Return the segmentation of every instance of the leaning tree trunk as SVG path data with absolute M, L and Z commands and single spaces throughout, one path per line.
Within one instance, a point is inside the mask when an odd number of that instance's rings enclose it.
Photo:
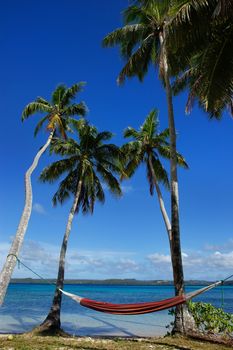
M 170 144 L 170 167 L 171 189 L 171 256 L 173 272 L 173 276 L 176 296 L 184 294 L 184 279 L 182 259 L 180 236 L 179 215 L 179 196 L 178 185 L 177 168 L 176 145 L 176 133 L 174 115 L 172 96 L 172 92 L 169 75 L 166 47 L 164 44 L 165 38 L 165 32 L 160 32 L 159 36 L 161 48 L 161 75 L 164 77 L 167 101 L 168 109 L 169 130 Z M 196 330 L 194 319 L 189 312 L 186 304 L 184 304 L 176 307 L 175 315 L 175 319 L 173 331 L 180 333 L 187 333 L 190 331 Z
M 165 225 L 167 231 L 170 247 L 171 245 L 171 225 L 169 217 L 166 210 L 162 194 L 160 190 L 160 188 L 158 184 L 157 177 L 156 177 L 152 162 L 150 155 L 149 158 L 149 165 L 153 180 L 156 190 L 158 198 L 160 208 Z
M 63 289 L 64 283 L 65 260 L 67 248 L 68 241 L 71 230 L 73 220 L 79 199 L 81 191 L 82 185 L 81 179 L 78 183 L 77 191 L 75 196 L 74 201 L 69 214 L 65 232 L 60 252 L 59 265 L 55 292 L 51 308 L 46 318 L 43 322 L 39 327 L 35 328 L 34 332 L 41 334 L 51 334 L 49 335 L 63 333 L 61 329 L 61 325 L 60 316 L 61 310 L 62 294 L 59 289 Z
M 0 305 L 4 304 L 3 303 L 8 286 L 19 255 L 24 238 L 27 228 L 31 213 L 32 207 L 32 195 L 31 176 L 36 167 L 41 156 L 46 150 L 51 142 L 54 132 L 51 132 L 49 137 L 46 143 L 39 151 L 36 155 L 31 166 L 27 171 L 25 175 L 25 204 L 24 208 L 17 230 L 16 234 L 8 254 L 4 265 L 0 274 Z

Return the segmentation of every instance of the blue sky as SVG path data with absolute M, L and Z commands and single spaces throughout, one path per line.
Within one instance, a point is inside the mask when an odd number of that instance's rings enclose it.
M 39 96 L 49 99 L 51 93 L 60 82 L 69 86 L 80 81 L 86 81 L 86 87 L 77 100 L 84 100 L 89 108 L 88 119 L 101 130 L 111 130 L 115 135 L 113 141 L 119 145 L 123 143 L 122 131 L 129 125 L 138 128 L 143 122 L 149 111 L 155 107 L 159 109 L 160 131 L 167 127 L 167 111 L 165 94 L 158 79 L 158 74 L 154 69 L 150 70 L 143 84 L 136 79 L 130 79 L 121 87 L 117 86 L 116 79 L 123 63 L 117 48 L 103 49 L 100 43 L 105 35 L 122 24 L 121 12 L 128 4 L 127 0 L 113 1 L 96 1 L 54 0 L 46 1 L 12 0 L 2 4 L 0 18 L 1 52 L 1 121 L 2 125 L 0 157 L 1 164 L 0 241 L 0 263 L 3 263 L 13 236 L 15 234 L 24 203 L 24 174 L 37 151 L 48 137 L 45 129 L 34 139 L 33 130 L 40 117 L 35 115 L 22 124 L 20 116 L 25 105 Z M 221 121 L 209 121 L 207 117 L 198 107 L 194 107 L 192 114 L 187 117 L 184 112 L 186 93 L 174 99 L 178 139 L 178 150 L 186 157 L 190 170 L 179 170 L 181 236 L 185 278 L 219 279 L 233 272 L 233 220 L 232 209 L 233 187 L 232 181 L 233 169 L 233 119 L 226 113 Z M 143 166 L 132 179 L 123 183 L 124 197 L 116 200 L 108 194 L 104 206 L 97 204 L 93 216 L 77 216 L 73 224 L 67 259 L 67 278 L 111 278 L 172 279 L 167 237 L 158 206 L 156 197 L 150 197 Z M 38 180 L 39 173 L 52 159 L 45 154 L 33 176 L 34 205 L 21 256 L 24 262 L 46 277 L 56 277 L 58 254 L 71 202 L 67 202 L 63 207 L 52 208 L 51 199 L 57 185 L 41 184 Z M 15 270 L 15 276 L 34 277 L 27 270 Z M 169 194 L 164 192 L 166 204 L 169 209 Z

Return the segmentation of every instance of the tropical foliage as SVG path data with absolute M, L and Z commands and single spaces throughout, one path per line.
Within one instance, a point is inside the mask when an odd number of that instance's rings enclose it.
M 134 139 L 121 147 L 125 155 L 126 160 L 125 173 L 128 177 L 131 177 L 142 163 L 145 164 L 148 182 L 149 184 L 150 194 L 153 195 L 155 187 L 157 193 L 160 207 L 170 241 L 171 237 L 171 226 L 169 216 L 166 211 L 162 194 L 159 185 L 161 183 L 168 188 L 170 187 L 167 172 L 161 162 L 160 157 L 167 159 L 170 159 L 170 146 L 168 141 L 169 133 L 168 128 L 161 132 L 158 131 L 158 110 L 152 110 L 147 116 L 145 121 L 138 131 L 130 126 L 124 131 L 124 137 Z M 187 165 L 183 157 L 177 153 L 177 161 L 179 165 L 187 168 Z
M 214 333 L 218 333 L 232 336 L 233 332 L 233 315 L 229 313 L 224 312 L 222 308 L 217 308 L 212 305 L 208 303 L 198 302 L 193 302 L 189 301 L 188 305 L 194 317 L 196 323 L 199 328 L 202 332 Z
M 67 137 L 65 131 L 68 130 L 68 125 L 72 118 L 76 115 L 84 116 L 86 113 L 86 105 L 82 102 L 78 104 L 74 103 L 70 103 L 75 99 L 77 93 L 82 89 L 83 83 L 79 83 L 67 88 L 63 85 L 58 86 L 52 94 L 52 101 L 51 103 L 41 97 L 39 97 L 34 101 L 28 104 L 23 111 L 22 116 L 22 120 L 26 119 L 30 116 L 36 113 L 43 113 L 47 114 L 39 121 L 35 130 L 35 136 L 45 123 L 47 123 L 47 129 L 50 133 L 46 142 L 37 153 L 31 165 L 25 174 L 25 204 L 17 230 L 15 237 L 13 241 L 8 255 L 0 275 L 0 305 L 3 303 L 5 295 L 7 289 L 21 249 L 31 214 L 32 206 L 32 193 L 31 176 L 37 165 L 41 156 L 46 150 L 48 148 L 55 133 L 60 133 L 63 137 Z
M 47 333 L 48 331 L 56 333 L 60 331 L 60 317 L 61 301 L 62 295 L 59 289 L 63 288 L 64 281 L 65 261 L 67 246 L 74 215 L 80 211 L 85 214 L 89 212 L 93 214 L 94 206 L 96 201 L 103 203 L 105 199 L 103 184 L 107 186 L 111 193 L 117 196 L 121 196 L 121 189 L 115 174 L 119 173 L 121 168 L 120 163 L 121 152 L 117 146 L 106 142 L 112 138 L 112 133 L 107 131 L 99 132 L 95 127 L 90 125 L 85 120 L 73 121 L 72 125 L 78 136 L 77 141 L 72 138 L 65 140 L 59 139 L 54 139 L 51 145 L 51 152 L 63 157 L 63 159 L 56 161 L 44 169 L 39 178 L 44 182 L 48 182 L 52 183 L 62 177 L 63 178 L 53 198 L 53 203 L 55 206 L 58 202 L 62 204 L 72 196 L 73 202 L 69 215 L 61 248 L 57 281 L 57 285 L 51 309 L 46 319 L 39 328 L 40 332 Z
M 172 42 L 173 51 L 177 49 L 176 45 L 177 41 L 170 39 L 176 37 L 171 33 L 176 32 L 177 23 L 174 19 L 174 15 L 171 14 L 174 2 L 172 1 L 146 0 L 137 0 L 124 11 L 124 26 L 107 35 L 104 39 L 103 44 L 107 46 L 119 45 L 121 54 L 126 59 L 126 63 L 119 75 L 118 80 L 121 84 L 127 77 L 137 76 L 142 81 L 150 66 L 158 67 L 159 71 L 159 75 L 165 88 L 167 101 L 170 147 L 170 175 L 171 197 L 171 236 L 170 243 L 175 291 L 176 295 L 180 295 L 184 293 L 184 280 L 181 249 L 180 238 L 179 211 L 179 197 L 177 167 L 176 134 L 171 84 L 170 79 L 171 75 L 177 73 L 181 59 L 171 54 L 171 45 L 168 44 Z M 175 321 L 175 329 L 179 332 L 185 332 L 187 328 L 194 327 L 187 309 L 185 313 L 185 306 L 178 306 Z
M 83 89 L 84 83 L 80 82 L 68 88 L 64 85 L 59 85 L 52 94 L 52 98 L 50 102 L 45 99 L 41 97 L 36 98 L 36 100 L 28 104 L 23 111 L 22 116 L 23 121 L 34 114 L 40 113 L 44 113 L 45 115 L 38 123 L 35 129 L 35 136 L 38 132 L 43 126 L 46 122 L 46 129 L 50 131 L 55 131 L 64 137 L 66 137 L 65 131 L 70 128 L 68 127 L 70 118 L 77 115 L 81 116 L 85 116 L 87 112 L 87 108 L 83 102 L 77 103 L 72 103 L 78 93 Z
M 178 5 L 178 16 L 181 32 L 187 27 L 192 26 L 192 36 L 189 35 L 189 45 L 184 40 L 182 45 L 183 49 L 176 52 L 177 57 L 181 55 L 181 60 L 186 67 L 185 71 L 179 75 L 174 85 L 174 92 L 177 93 L 185 88 L 189 87 L 189 95 L 186 107 L 187 114 L 192 110 L 193 103 L 197 100 L 202 108 L 208 113 L 210 117 L 220 118 L 226 106 L 233 115 L 233 104 L 232 100 L 233 92 L 233 54 L 232 50 L 233 34 L 233 8 L 230 1 L 209 1 L 207 0 L 198 2 L 190 1 L 180 1 L 180 8 Z M 184 56 L 184 49 L 186 52 Z

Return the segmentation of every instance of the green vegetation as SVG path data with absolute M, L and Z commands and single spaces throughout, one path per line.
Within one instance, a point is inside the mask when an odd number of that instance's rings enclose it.
M 189 301 L 188 306 L 194 317 L 196 324 L 201 331 L 204 332 L 221 334 L 225 335 L 229 335 L 233 333 L 233 315 L 225 312 L 220 308 L 216 308 L 212 305 L 208 303 L 199 302 L 195 302 Z
M 56 334 L 61 331 L 61 327 L 60 316 L 62 295 L 60 289 L 63 289 L 64 284 L 65 266 L 65 261 L 68 242 L 74 217 L 80 210 L 84 214 L 89 213 L 93 214 L 95 202 L 104 203 L 105 197 L 103 186 L 105 184 L 112 194 L 118 196 L 122 194 L 119 182 L 115 175 L 121 173 L 121 159 L 122 153 L 116 145 L 107 142 L 112 138 L 113 134 L 107 131 L 100 132 L 85 120 L 82 119 L 78 121 L 72 120 L 72 126 L 77 135 L 77 140 L 70 138 L 63 140 L 55 137 L 51 144 L 50 151 L 56 155 L 60 155 L 62 159 L 54 162 L 45 168 L 40 175 L 40 179 L 44 182 L 52 183 L 63 177 L 58 189 L 53 198 L 54 206 L 58 203 L 62 204 L 72 196 L 73 202 L 68 217 L 60 253 L 58 272 L 55 292 L 51 308 L 44 322 L 38 328 L 39 334 L 51 332 L 51 334 Z
M 189 95 L 186 107 L 186 112 L 190 112 L 195 101 L 199 103 L 200 107 L 212 118 L 221 118 L 224 110 L 227 107 L 231 114 L 233 113 L 232 104 L 233 59 L 232 43 L 233 39 L 233 9 L 231 0 L 211 0 L 189 1 L 176 1 L 176 5 L 174 10 L 176 14 L 176 20 L 180 25 L 176 41 L 179 40 L 180 48 L 175 54 L 179 59 L 180 68 L 184 67 L 175 85 L 175 94 L 188 87 Z M 189 33 L 185 38 L 183 34 L 185 31 Z
M 184 293 L 184 278 L 181 249 L 180 236 L 179 203 L 179 192 L 177 170 L 177 157 L 176 134 L 175 120 L 171 80 L 171 76 L 180 72 L 181 59 L 177 63 L 175 50 L 178 50 L 178 42 L 172 33 L 176 33 L 180 23 L 173 18 L 177 15 L 172 12 L 175 1 L 136 0 L 123 12 L 124 23 L 123 27 L 117 29 L 106 36 L 103 41 L 104 45 L 109 47 L 118 45 L 122 56 L 127 62 L 121 71 L 118 80 L 120 84 L 127 78 L 136 76 L 142 81 L 151 65 L 158 68 L 160 78 L 165 90 L 168 114 L 168 120 L 170 151 L 170 202 L 171 208 L 170 213 L 170 217 L 164 212 L 163 216 L 166 217 L 167 226 L 171 226 L 169 229 L 169 239 L 175 291 L 176 295 L 180 295 Z M 186 329 L 192 327 L 194 323 L 184 303 L 178 307 L 175 317 L 174 329 L 178 332 L 184 333 Z M 187 35 L 183 30 L 183 36 Z M 168 45 L 172 40 L 172 45 Z
M 54 135 L 59 134 L 64 138 L 66 138 L 66 131 L 69 130 L 68 124 L 69 124 L 71 118 L 77 115 L 85 116 L 87 110 L 85 104 L 82 102 L 77 104 L 73 102 L 78 92 L 82 91 L 83 83 L 78 83 L 68 88 L 63 85 L 59 85 L 52 94 L 51 102 L 48 101 L 41 97 L 36 98 L 36 100 L 28 104 L 22 112 L 22 119 L 23 121 L 32 115 L 39 113 L 45 113 L 45 115 L 38 123 L 35 130 L 35 137 L 44 124 L 46 124 L 46 130 L 49 131 L 49 136 L 45 144 L 38 151 L 31 165 L 25 174 L 25 204 L 15 236 L 12 243 L 4 265 L 0 274 L 0 306 L 3 303 L 8 286 L 19 255 L 21 250 L 31 213 L 32 209 L 32 191 L 31 176 L 38 164 L 40 158 L 50 145 Z
M 132 176 L 141 163 L 145 162 L 151 195 L 155 188 L 159 199 L 160 207 L 169 237 L 174 283 L 176 295 L 184 294 L 184 281 L 180 237 L 177 165 L 187 166 L 184 160 L 177 152 L 175 120 L 173 106 L 173 95 L 188 87 L 189 95 L 186 110 L 190 111 L 195 99 L 210 117 L 221 118 L 224 108 L 229 107 L 233 115 L 232 91 L 233 71 L 232 43 L 233 39 L 233 7 L 230 0 L 179 0 L 175 1 L 135 0 L 124 12 L 124 25 L 106 36 L 103 42 L 105 46 L 119 46 L 122 57 L 127 60 L 119 75 L 118 83 L 123 83 L 126 78 L 136 76 L 142 81 L 151 65 L 158 68 L 159 76 L 166 93 L 168 112 L 168 129 L 160 133 L 156 132 L 158 123 L 155 110 L 150 113 L 139 131 L 129 127 L 125 132 L 125 137 L 130 137 L 134 139 L 122 148 L 122 153 L 116 145 L 104 143 L 111 139 L 112 135 L 109 131 L 100 132 L 84 120 L 76 121 L 73 117 L 77 115 L 85 116 L 87 110 L 84 103 L 73 103 L 77 93 L 82 89 L 83 83 L 76 84 L 68 88 L 62 84 L 53 92 L 51 102 L 40 97 L 27 105 L 22 114 L 22 121 L 37 113 L 45 114 L 36 126 L 35 135 L 47 123 L 46 128 L 50 135 L 42 149 L 38 152 L 32 165 L 26 173 L 26 197 L 24 211 L 12 247 L 0 276 L 0 305 L 2 302 L 20 251 L 31 213 L 32 203 L 31 176 L 41 156 L 50 145 L 51 153 L 64 157 L 43 170 L 40 179 L 51 183 L 64 176 L 53 198 L 53 204 L 62 203 L 71 197 L 73 201 L 70 211 L 61 248 L 56 289 L 52 307 L 41 329 L 57 333 L 60 329 L 61 294 L 59 288 L 63 289 L 66 251 L 74 215 L 80 211 L 84 213 L 93 212 L 96 200 L 103 203 L 105 198 L 102 183 L 105 183 L 113 194 L 120 195 L 121 191 L 117 176 L 125 177 Z M 2 338 L 3 349 L 11 347 L 18 349 L 54 349 L 58 347 L 67 348 L 109 349 L 148 348 L 165 349 L 168 343 L 171 349 L 197 349 L 195 343 L 182 345 L 182 338 L 178 338 L 179 346 L 173 342 L 175 338 L 168 338 L 159 341 L 133 342 L 122 340 L 85 340 L 57 338 L 33 338 L 14 335 L 13 339 Z M 232 316 L 207 304 L 190 302 L 189 306 L 197 325 L 202 331 L 227 334 L 233 331 L 233 321 Z M 185 304 L 176 308 L 174 327 L 176 332 L 185 333 L 193 324 Z M 168 187 L 171 193 L 170 201 L 171 211 L 169 216 L 166 211 L 159 185 L 159 181 Z M 140 284 L 141 282 L 130 280 L 107 280 L 99 283 L 118 284 Z M 160 162 L 159 155 L 170 160 L 170 179 Z M 67 136 L 72 128 L 77 132 L 78 142 Z M 162 281 L 151 281 L 144 284 L 162 284 Z M 208 345 L 202 343 L 202 349 L 209 349 Z M 70 283 L 95 283 L 91 281 L 76 282 Z M 122 162 L 125 167 L 123 174 Z
M 190 340 L 190 339 L 182 337 L 171 337 L 161 338 L 141 339 L 105 338 L 75 337 L 44 337 L 25 335 L 5 335 L 0 336 L 0 350 L 63 350 L 86 349 L 90 350 L 94 349 L 109 350 L 149 350 L 147 349 L 156 350 L 227 350 L 231 349 L 228 346 L 220 345 L 207 342 Z
M 141 164 L 145 164 L 147 177 L 149 185 L 150 193 L 152 196 L 155 188 L 156 190 L 161 212 L 164 221 L 168 236 L 169 242 L 170 243 L 172 239 L 171 232 L 171 224 L 164 202 L 162 193 L 159 184 L 162 183 L 166 188 L 170 188 L 168 176 L 166 171 L 161 162 L 160 158 L 170 159 L 171 155 L 171 148 L 168 141 L 169 133 L 168 128 L 161 132 L 158 132 L 158 127 L 159 123 L 158 118 L 158 110 L 153 110 L 147 116 L 143 124 L 138 131 L 131 127 L 128 127 L 124 132 L 124 137 L 133 139 L 122 147 L 126 159 L 125 172 L 128 177 L 132 176 Z M 186 168 L 188 167 L 183 157 L 176 152 L 177 163 Z

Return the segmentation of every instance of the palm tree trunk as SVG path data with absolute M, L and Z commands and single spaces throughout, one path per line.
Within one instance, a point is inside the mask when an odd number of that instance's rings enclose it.
M 160 32 L 159 36 L 161 48 L 161 72 L 165 82 L 166 95 L 167 99 L 169 128 L 170 146 L 171 153 L 170 158 L 171 195 L 171 256 L 173 271 L 173 276 L 176 296 L 184 294 L 184 279 L 182 259 L 180 236 L 179 213 L 179 198 L 178 183 L 177 170 L 176 147 L 176 134 L 173 105 L 172 96 L 172 91 L 170 82 L 167 58 L 166 45 L 164 45 L 165 37 L 165 32 Z M 172 331 L 180 333 L 186 333 L 190 330 L 195 330 L 195 323 L 188 310 L 186 305 L 176 306 L 174 327 Z
M 4 300 L 7 289 L 10 282 L 11 277 L 16 264 L 18 255 L 19 255 L 24 238 L 27 228 L 31 213 L 32 207 L 32 200 L 33 194 L 32 196 L 31 176 L 36 167 L 41 156 L 46 150 L 51 142 L 54 132 L 52 131 L 49 136 L 47 141 L 43 147 L 39 150 L 34 159 L 32 164 L 27 171 L 25 175 L 25 204 L 24 208 L 17 230 L 15 237 L 13 241 L 4 265 L 0 274 L 0 305 L 2 305 Z
M 81 191 L 82 185 L 82 179 L 78 183 L 77 191 L 69 214 L 65 232 L 60 252 L 59 265 L 55 292 L 51 308 L 48 315 L 44 321 L 39 327 L 34 330 L 41 334 L 57 334 L 62 333 L 61 327 L 60 314 L 61 310 L 62 294 L 59 289 L 63 289 L 64 283 L 65 261 L 66 254 L 68 241 L 70 234 L 73 220 L 79 199 Z
M 158 198 L 160 208 L 163 218 L 168 235 L 169 243 L 171 246 L 171 225 L 170 220 L 167 213 L 164 202 L 162 194 L 159 187 L 158 182 L 156 177 L 151 159 L 150 155 L 149 157 L 149 164 L 151 173 L 153 178 L 153 182 L 154 182 Z

